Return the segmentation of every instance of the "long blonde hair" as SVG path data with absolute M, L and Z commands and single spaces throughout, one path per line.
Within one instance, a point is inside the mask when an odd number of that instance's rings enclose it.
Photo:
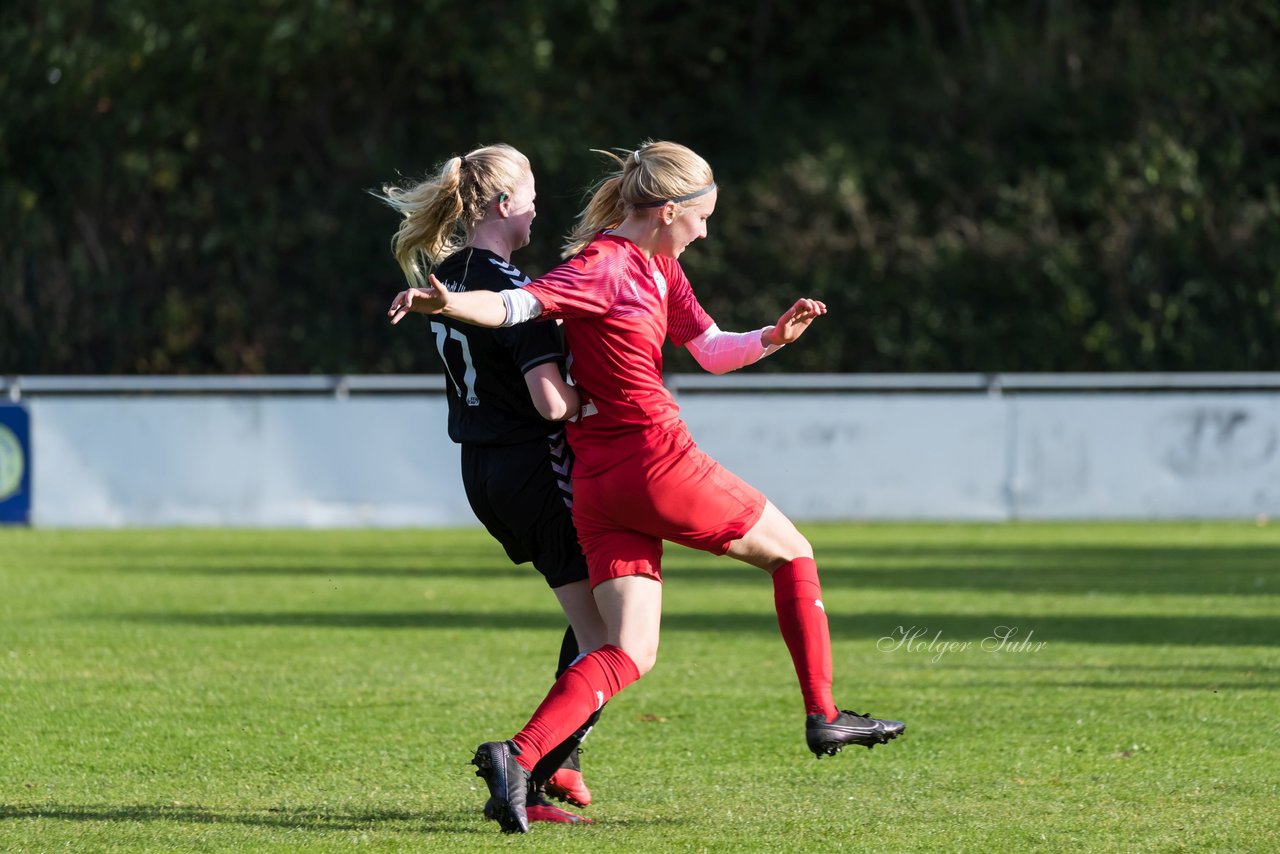
M 532 172 L 527 157 L 513 147 L 505 144 L 496 144 L 478 148 L 462 156 L 455 156 L 444 162 L 435 176 L 409 187 L 384 186 L 382 194 L 373 194 L 401 213 L 404 218 L 392 239 L 392 252 L 412 287 L 423 287 L 426 283 L 426 274 L 447 257 L 470 241 L 478 224 L 484 219 L 488 207 L 503 193 L 511 193 Z
M 593 150 L 614 160 L 619 168 L 592 187 L 590 199 L 580 213 L 563 249 L 562 256 L 568 257 L 580 251 L 601 231 L 619 226 L 633 210 L 700 195 L 714 186 L 714 176 L 708 163 L 691 149 L 676 143 L 660 141 L 647 141 L 634 151 L 619 155 L 611 151 Z

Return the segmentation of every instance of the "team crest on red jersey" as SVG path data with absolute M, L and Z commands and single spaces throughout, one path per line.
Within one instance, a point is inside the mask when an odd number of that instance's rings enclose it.
M 665 278 L 660 271 L 655 268 L 653 271 L 653 277 L 661 297 L 665 298 L 667 291 L 667 283 Z

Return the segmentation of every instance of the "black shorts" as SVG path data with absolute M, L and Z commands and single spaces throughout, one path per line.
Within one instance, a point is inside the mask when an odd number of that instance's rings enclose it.
M 461 448 L 462 479 L 469 502 L 477 518 L 503 547 L 511 560 L 518 564 L 531 561 L 553 589 L 588 578 L 587 566 L 571 519 L 572 490 L 570 477 L 573 459 L 562 429 L 545 438 L 512 445 L 495 446 L 463 444 Z

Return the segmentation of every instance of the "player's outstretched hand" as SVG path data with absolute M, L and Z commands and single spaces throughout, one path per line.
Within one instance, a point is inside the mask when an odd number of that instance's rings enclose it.
M 826 313 L 827 309 L 823 302 L 806 298 L 801 298 L 781 316 L 768 337 L 770 345 L 783 345 L 791 343 L 798 339 L 808 327 L 811 322 L 819 316 Z
M 430 286 L 424 289 L 412 288 L 398 293 L 394 299 L 388 312 L 392 324 L 397 324 L 407 313 L 438 314 L 443 311 L 448 302 L 449 291 L 443 287 L 432 273 L 429 277 Z

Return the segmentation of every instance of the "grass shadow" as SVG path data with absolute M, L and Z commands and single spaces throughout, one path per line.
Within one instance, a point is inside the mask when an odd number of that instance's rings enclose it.
M 817 554 L 824 587 L 895 590 L 1089 594 L 1254 595 L 1280 593 L 1280 548 L 1241 547 L 1177 548 L 1057 546 L 984 549 L 980 547 L 905 546 L 899 547 L 818 547 Z M 724 580 L 726 572 L 753 574 L 756 570 L 729 563 L 719 566 L 676 567 L 669 575 L 699 585 Z
M 460 812 L 411 812 L 395 810 L 373 810 L 350 813 L 332 812 L 312 807 L 290 808 L 268 808 L 258 811 L 241 811 L 217 809 L 193 805 L 163 805 L 145 804 L 123 805 L 0 805 L 0 820 L 43 819 L 90 822 L 171 822 L 195 824 L 227 824 L 296 830 L 329 831 L 371 830 L 387 824 L 400 825 L 402 830 L 429 833 L 478 833 L 473 814 Z
M 832 635 L 838 639 L 895 639 L 914 632 L 920 646 L 940 633 L 942 641 L 981 641 L 995 636 L 1001 626 L 1016 630 L 1005 638 L 1008 644 L 1023 642 L 1189 646 L 1280 646 L 1280 622 L 1272 617 L 1164 615 L 1054 615 L 995 612 L 978 614 L 878 613 L 829 614 Z M 563 616 L 552 612 L 241 612 L 197 613 L 172 612 L 96 615 L 93 619 L 120 619 L 137 623 L 222 628 L 263 627 L 289 628 L 471 630 L 513 629 L 558 630 L 564 626 Z M 733 632 L 778 634 L 776 615 L 763 611 L 759 613 L 677 612 L 662 616 L 663 632 Z
M 498 578 L 539 577 L 532 564 L 513 565 L 503 563 L 504 558 L 497 556 L 492 562 L 474 566 L 458 565 L 431 566 L 425 565 L 419 567 L 371 564 L 365 565 L 335 564 L 282 565 L 278 564 L 197 564 L 189 562 L 163 566 L 132 565 L 112 570 L 124 574 L 143 575 L 239 578 L 245 576 L 281 578 L 315 578 L 328 579 L 336 577 L 409 579 L 460 578 L 482 581 Z M 101 572 L 96 569 L 86 569 L 85 572 Z
M 1239 691 L 1273 691 L 1280 687 L 1280 682 L 1178 682 L 1168 681 L 1158 682 L 1090 680 L 1007 682 L 986 680 L 949 683 L 967 688 L 1022 690 L 1055 688 L 1059 689 L 1180 691 L 1228 694 Z
M 1047 545 L 1043 547 L 984 548 L 926 545 L 820 547 L 817 552 L 824 586 L 834 588 L 937 591 L 1090 594 L 1233 595 L 1280 594 L 1280 548 L 1218 546 L 1177 548 Z M 336 556 L 332 563 L 313 557 L 304 563 L 193 559 L 161 564 L 134 563 L 111 570 L 141 575 L 225 577 L 434 579 L 453 578 L 477 581 L 538 577 L 531 564 L 511 565 L 500 555 L 476 551 L 471 564 L 456 559 L 434 564 L 441 556 L 430 555 L 390 562 L 384 554 L 369 555 L 367 563 L 350 554 Z M 702 585 L 760 577 L 759 571 L 730 560 L 719 560 L 674 547 L 667 556 L 667 575 L 686 583 Z

